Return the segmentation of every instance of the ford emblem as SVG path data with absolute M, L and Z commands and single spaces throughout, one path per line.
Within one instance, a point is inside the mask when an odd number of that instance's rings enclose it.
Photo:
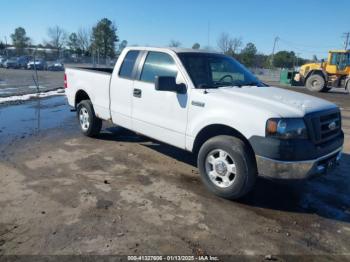
M 336 127 L 336 122 L 331 122 L 328 126 L 329 129 L 331 130 L 335 130 L 337 126 Z

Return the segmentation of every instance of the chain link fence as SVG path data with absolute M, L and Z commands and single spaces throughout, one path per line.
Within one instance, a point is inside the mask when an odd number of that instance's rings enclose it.
M 64 67 L 89 67 L 93 68 L 106 67 L 112 68 L 116 61 L 116 59 L 100 57 L 98 54 L 91 56 L 82 56 L 66 55 L 63 53 L 59 55 L 56 55 L 51 52 L 30 52 L 20 56 L 15 56 L 15 53 L 8 53 L 0 54 L 0 104 L 4 101 L 6 102 L 8 97 L 42 93 L 58 90 L 63 91 L 64 83 Z
M 269 84 L 279 84 L 280 80 L 280 76 L 282 69 L 273 69 L 255 68 L 250 68 L 250 71 L 254 73 L 262 82 Z
M 15 57 L 5 57 L 4 55 L 0 55 L 2 59 L 0 66 L 0 98 L 4 98 L 14 96 L 32 94 L 57 90 L 62 90 L 64 85 L 64 67 L 89 67 L 93 68 L 106 67 L 113 68 L 117 58 L 104 58 L 95 53 L 93 56 L 82 56 L 68 55 L 63 53 L 58 56 L 51 53 L 36 52 L 36 66 L 33 65 L 34 56 L 30 55 L 26 55 Z M 262 81 L 268 84 L 275 84 L 279 83 L 281 69 L 250 68 L 251 71 Z M 11 60 L 9 64 L 5 62 Z

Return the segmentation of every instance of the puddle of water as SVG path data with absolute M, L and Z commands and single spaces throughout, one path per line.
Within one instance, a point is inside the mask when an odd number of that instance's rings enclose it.
M 69 107 L 66 102 L 66 98 L 62 96 L 55 97 L 30 101 L 20 105 L 0 106 L 0 148 L 10 143 L 13 139 L 22 138 L 33 135 L 36 135 L 43 131 L 49 129 L 62 127 L 67 123 L 74 123 L 75 114 L 69 111 Z

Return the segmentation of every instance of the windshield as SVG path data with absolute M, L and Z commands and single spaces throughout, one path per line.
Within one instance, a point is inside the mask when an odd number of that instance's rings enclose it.
M 350 65 L 350 53 L 334 53 L 332 54 L 331 63 L 333 65 L 337 65 L 339 69 L 343 70 L 346 67 Z
M 178 55 L 190 76 L 196 88 L 216 88 L 226 86 L 238 86 L 238 87 L 251 85 L 258 86 L 265 86 L 258 79 L 243 66 L 234 59 L 224 55 L 219 54 L 197 53 L 179 53 Z

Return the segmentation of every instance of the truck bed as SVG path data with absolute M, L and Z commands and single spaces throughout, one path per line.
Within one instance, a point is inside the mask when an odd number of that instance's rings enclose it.
M 76 68 L 66 68 L 65 73 L 67 77 L 68 81 L 66 90 L 68 101 L 71 106 L 76 106 L 74 102 L 75 95 L 82 91 L 89 95 L 89 99 L 92 101 L 96 115 L 102 119 L 106 120 L 110 118 L 109 105 L 109 87 L 112 74 L 113 70 L 112 68 L 90 68 L 78 67 Z

